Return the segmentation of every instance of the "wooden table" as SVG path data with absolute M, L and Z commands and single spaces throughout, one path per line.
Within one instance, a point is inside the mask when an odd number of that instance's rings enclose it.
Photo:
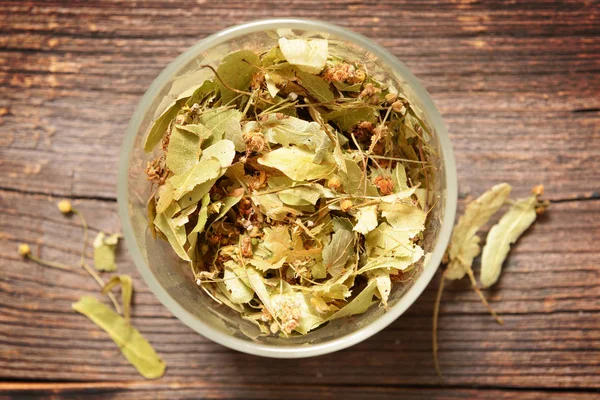
M 40 1 L 4 0 L 0 10 L 0 396 L 127 398 L 209 398 L 330 399 L 447 398 L 591 399 L 599 396 L 600 374 L 600 4 L 595 1 L 416 1 L 205 1 Z M 206 340 L 173 317 L 148 290 L 123 247 L 118 257 L 120 271 L 133 275 L 136 289 L 133 321 L 167 362 L 167 374 L 158 381 L 143 381 L 105 334 L 83 317 L 71 311 L 71 303 L 84 294 L 97 294 L 96 284 L 81 271 L 64 272 L 21 260 L 16 250 L 18 242 L 29 242 L 42 257 L 76 264 L 82 235 L 76 219 L 63 217 L 56 208 L 57 199 L 68 198 L 88 217 L 94 236 L 98 230 L 118 231 L 115 191 L 119 148 L 130 116 L 148 85 L 174 57 L 207 35 L 243 21 L 274 16 L 293 16 L 328 20 L 364 34 L 391 50 L 413 70 L 430 92 L 448 124 L 457 160 L 461 198 L 478 194 L 495 183 L 509 181 L 516 196 L 525 196 L 533 185 L 544 182 L 552 209 L 514 246 L 499 284 L 485 293 L 506 321 L 505 327 L 495 325 L 465 281 L 450 284 L 444 297 L 439 331 L 440 357 L 445 379 L 437 378 L 432 365 L 431 314 L 439 275 L 409 311 L 388 328 L 363 343 L 334 354 L 303 360 L 273 360 L 237 353 Z

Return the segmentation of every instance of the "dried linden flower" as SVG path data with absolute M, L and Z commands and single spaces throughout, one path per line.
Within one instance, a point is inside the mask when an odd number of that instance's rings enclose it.
M 340 206 L 342 210 L 342 211 L 346 212 L 350 210 L 353 206 L 353 202 L 351 200 L 347 199 L 341 202 Z
M 21 243 L 18 247 L 18 252 L 21 256 L 25 257 L 29 255 L 31 252 L 30 246 L 28 244 Z
M 72 205 L 70 201 L 66 200 L 63 200 L 58 203 L 58 208 L 62 214 L 67 214 L 73 211 L 72 206 Z
M 339 177 L 335 176 L 334 176 L 327 181 L 327 187 L 333 190 L 336 190 L 340 188 L 341 186 L 341 181 Z

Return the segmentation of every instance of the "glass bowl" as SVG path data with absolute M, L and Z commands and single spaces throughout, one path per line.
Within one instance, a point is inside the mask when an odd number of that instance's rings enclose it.
M 219 344 L 246 353 L 275 358 L 297 358 L 321 355 L 345 348 L 364 340 L 386 327 L 403 313 L 417 298 L 429 283 L 439 265 L 448 243 L 456 211 L 457 192 L 456 171 L 452 148 L 442 119 L 428 94 L 408 68 L 386 50 L 363 36 L 337 26 L 323 22 L 297 19 L 271 19 L 247 23 L 224 30 L 202 40 L 177 58 L 153 82 L 141 100 L 130 122 L 122 145 L 118 177 L 118 208 L 128 249 L 140 273 L 154 294 L 180 320 L 198 333 Z M 196 286 L 185 263 L 181 262 L 166 242 L 153 239 L 147 227 L 146 206 L 150 193 L 150 185 L 144 172 L 147 163 L 154 155 L 143 152 L 142 142 L 152 121 L 184 90 L 213 76 L 210 69 L 199 67 L 204 64 L 217 64 L 227 53 L 244 48 L 262 51 L 271 47 L 277 42 L 277 31 L 281 29 L 304 35 L 317 35 L 328 37 L 330 44 L 330 53 L 367 63 L 370 72 L 400 82 L 406 95 L 421 111 L 433 134 L 430 140 L 437 152 L 437 157 L 433 161 L 437 170 L 434 187 L 437 203 L 428 219 L 424 244 L 426 253 L 430 253 L 421 264 L 410 283 L 395 286 L 389 300 L 389 310 L 374 305 L 364 314 L 334 321 L 306 335 L 287 338 L 258 336 L 255 327 L 226 306 L 217 304 Z

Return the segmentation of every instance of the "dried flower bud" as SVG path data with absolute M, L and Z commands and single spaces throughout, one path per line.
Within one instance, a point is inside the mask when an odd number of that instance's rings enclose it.
M 262 71 L 258 71 L 258 72 L 252 75 L 251 82 L 251 88 L 254 90 L 259 89 L 265 81 L 265 73 Z
M 398 113 L 402 113 L 405 111 L 405 107 L 403 103 L 403 102 L 397 100 L 392 103 L 392 110 Z
M 30 245 L 22 243 L 18 245 L 18 252 L 21 256 L 26 257 L 31 253 Z
M 358 69 L 360 70 L 355 71 L 354 75 L 351 79 L 352 83 L 362 83 L 366 79 L 366 75 L 365 71 Z
M 537 196 L 543 196 L 544 194 L 544 185 L 538 185 L 533 188 L 532 189 L 532 193 Z
M 376 187 L 377 187 L 382 195 L 389 195 L 393 193 L 394 185 L 393 181 L 388 177 L 384 177 L 380 175 L 375 178 L 374 183 Z
M 366 121 L 362 121 L 354 127 L 352 132 L 355 137 L 357 141 L 362 142 L 369 140 L 374 133 L 374 126 L 372 122 Z
M 251 238 L 247 236 L 244 236 L 241 241 L 241 253 L 243 257 L 252 257 L 253 253 L 252 244 Z
M 359 97 L 362 98 L 366 98 L 371 97 L 380 92 L 382 91 L 371 83 L 367 83 L 364 87 L 364 89 L 360 92 Z
M 72 204 L 67 200 L 63 200 L 58 203 L 58 208 L 62 214 L 67 214 L 71 212 L 72 212 Z
M 342 211 L 346 212 L 350 210 L 353 206 L 353 202 L 351 200 L 347 199 L 346 199 L 342 201 L 340 206 L 342 210 Z
M 327 187 L 333 190 L 336 190 L 340 188 L 341 186 L 341 181 L 339 177 L 335 176 L 332 176 L 327 182 Z
M 205 243 L 203 243 L 200 248 L 201 254 L 204 255 L 209 251 L 209 246 Z
M 266 145 L 266 141 L 264 136 L 262 132 L 258 131 L 251 131 L 243 133 L 243 138 L 246 144 L 248 151 L 261 152 L 265 149 Z
M 397 93 L 388 93 L 385 97 L 385 101 L 389 104 L 393 104 L 398 98 L 398 97 Z

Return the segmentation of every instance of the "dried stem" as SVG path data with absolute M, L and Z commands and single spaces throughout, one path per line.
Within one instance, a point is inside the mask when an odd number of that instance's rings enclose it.
M 39 264 L 45 266 L 49 267 L 64 270 L 71 271 L 74 269 L 69 266 L 68 265 L 56 262 L 44 260 L 35 256 L 32 254 L 28 254 L 24 257 L 26 257 Z
M 470 279 L 472 286 L 473 290 L 476 292 L 483 304 L 488 310 L 492 316 L 498 324 L 503 325 L 504 323 L 502 319 L 498 315 L 492 307 L 488 303 L 480 289 L 478 288 L 477 283 L 471 268 L 467 268 L 467 273 Z
M 439 365 L 438 352 L 437 333 L 438 325 L 439 309 L 444 288 L 445 284 L 445 274 L 442 274 L 442 276 L 437 293 L 434 309 L 433 318 L 432 336 L 433 358 L 434 366 L 437 374 L 441 379 L 442 375 L 441 370 Z
M 73 207 L 72 212 L 80 218 L 80 222 L 83 230 L 83 240 L 82 251 L 80 260 L 80 264 L 86 271 L 97 283 L 102 289 L 105 285 L 105 283 L 95 270 L 88 265 L 85 260 L 85 254 L 87 246 L 88 236 L 88 225 L 86 220 L 82 213 L 77 210 Z M 113 304 L 117 313 L 121 314 L 121 309 L 116 298 L 110 291 L 107 295 Z

